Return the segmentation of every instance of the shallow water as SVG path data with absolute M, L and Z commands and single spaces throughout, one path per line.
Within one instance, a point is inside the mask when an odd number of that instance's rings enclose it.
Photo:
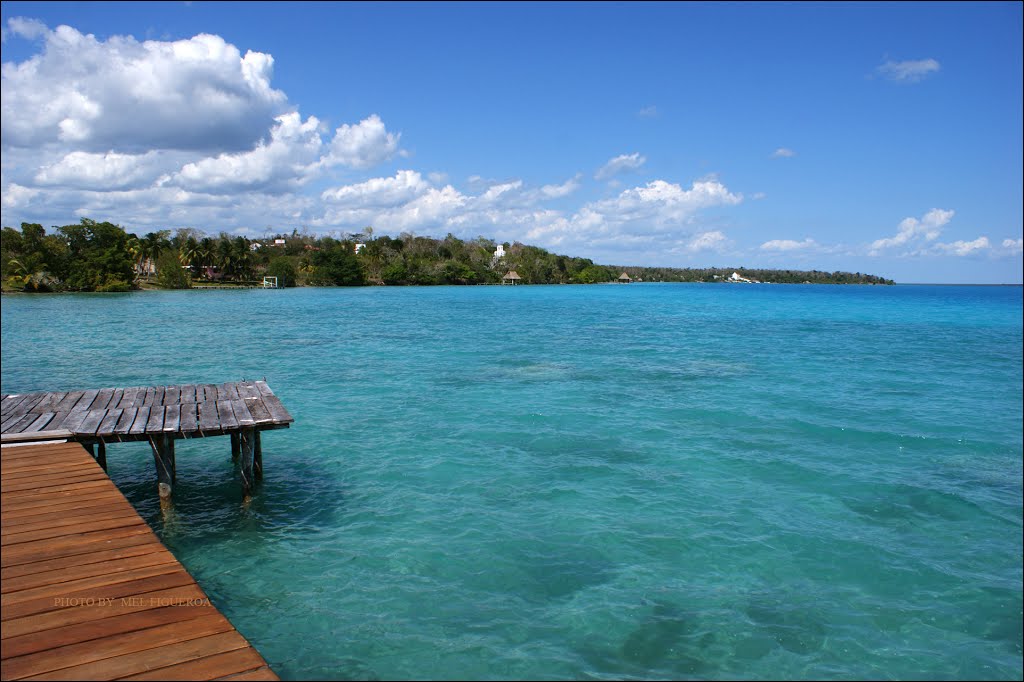
M 1022 678 L 1022 299 L 1020 287 L 881 287 L 637 284 L 598 286 L 312 289 L 3 297 L 2 308 L 2 389 L 7 392 L 265 378 L 297 420 L 291 429 L 263 435 L 266 479 L 250 506 L 243 506 L 226 438 L 179 441 L 175 515 L 160 517 L 151 455 L 145 446 L 124 443 L 107 449 L 111 476 L 218 605 L 282 677 L 371 679 L 938 678 Z

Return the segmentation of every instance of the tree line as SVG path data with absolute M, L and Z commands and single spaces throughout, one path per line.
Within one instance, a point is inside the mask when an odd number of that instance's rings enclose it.
M 22 223 L 20 229 L 3 227 L 0 248 L 0 280 L 5 291 L 86 291 L 115 292 L 146 288 L 187 288 L 215 284 L 257 284 L 266 276 L 277 278 L 278 286 L 316 286 L 497 284 L 513 269 L 525 284 L 597 283 L 614 281 L 625 269 L 633 280 L 675 282 L 717 282 L 736 272 L 745 278 L 768 282 L 859 283 L 892 284 L 891 280 L 859 273 L 731 268 L 691 269 L 596 265 L 592 260 L 561 255 L 517 242 L 501 244 L 504 255 L 496 255 L 498 243 L 482 236 L 467 241 L 450 234 L 441 239 L 405 234 L 374 237 L 372 228 L 339 237 L 316 235 L 296 230 L 256 239 L 225 233 L 213 236 L 192 228 L 153 231 L 138 237 L 115 224 L 83 218 L 79 223 L 51 228 L 49 234 L 40 224 Z

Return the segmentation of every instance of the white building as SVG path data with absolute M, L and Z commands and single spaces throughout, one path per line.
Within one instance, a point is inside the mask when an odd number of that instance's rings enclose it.
M 274 241 L 274 246 L 277 247 L 284 247 L 286 243 L 286 240 L 282 238 L 276 238 Z
M 250 245 L 250 250 L 252 251 L 256 251 L 263 247 L 263 244 L 259 242 L 252 242 Z
M 496 260 L 504 257 L 505 253 L 503 244 L 498 244 L 494 253 L 494 259 Z
M 367 245 L 364 243 L 356 243 L 355 246 L 355 253 L 357 254 Z

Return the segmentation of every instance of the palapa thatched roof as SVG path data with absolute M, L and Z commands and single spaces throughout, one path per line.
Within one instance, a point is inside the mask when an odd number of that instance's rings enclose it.
M 631 279 L 626 272 L 624 272 L 619 276 L 618 280 L 627 280 L 631 281 Z
M 518 275 L 516 271 L 511 270 L 502 278 L 504 279 L 522 280 L 522 278 Z

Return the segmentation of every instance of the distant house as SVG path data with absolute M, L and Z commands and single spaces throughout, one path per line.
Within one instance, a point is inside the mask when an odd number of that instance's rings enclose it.
M 286 243 L 286 240 L 282 238 L 276 238 L 274 241 L 274 246 L 277 247 L 284 247 Z
M 359 253 L 366 245 L 365 243 L 356 243 L 355 246 L 355 253 Z
M 252 251 L 256 251 L 263 247 L 263 244 L 259 242 L 252 242 L 250 245 L 250 250 Z
M 498 244 L 494 253 L 493 256 L 495 260 L 505 257 L 505 253 L 503 244 Z
M 756 280 L 746 278 L 740 275 L 736 272 L 733 272 L 731 276 L 726 280 L 730 282 L 751 283 L 760 283 Z
M 504 276 L 502 280 L 502 284 L 509 284 L 513 285 L 520 284 L 522 279 L 513 269 Z
M 618 278 L 617 282 L 624 284 L 631 283 L 631 279 L 625 271 Z

